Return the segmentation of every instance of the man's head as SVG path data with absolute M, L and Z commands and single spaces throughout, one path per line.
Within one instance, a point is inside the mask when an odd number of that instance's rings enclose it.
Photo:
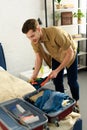
M 27 19 L 23 25 L 22 30 L 22 32 L 26 34 L 26 33 L 30 30 L 36 31 L 36 29 L 38 25 L 38 24 L 37 20 L 33 19 L 28 19 L 28 21 Z
M 38 21 L 34 19 L 27 19 L 29 20 L 25 21 L 24 25 L 23 23 L 22 31 L 25 35 L 26 33 L 26 35 L 32 42 L 37 43 L 39 41 L 40 37 L 40 27 Z

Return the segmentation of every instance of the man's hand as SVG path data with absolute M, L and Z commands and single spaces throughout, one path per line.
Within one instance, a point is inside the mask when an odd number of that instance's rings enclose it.
M 28 81 L 30 83 L 34 82 L 35 81 L 37 77 L 33 75 Z
M 57 70 L 56 69 L 52 71 L 49 75 L 50 79 L 56 78 L 58 74 Z

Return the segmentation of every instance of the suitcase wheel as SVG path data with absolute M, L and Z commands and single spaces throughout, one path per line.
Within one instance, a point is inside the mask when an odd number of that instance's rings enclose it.
M 50 130 L 50 129 L 47 124 L 46 126 L 45 124 L 44 129 L 46 130 Z
M 54 120 L 56 121 L 54 122 L 57 127 L 59 127 L 59 125 L 58 120 Z
M 50 130 L 49 126 L 48 128 L 47 126 L 46 130 Z

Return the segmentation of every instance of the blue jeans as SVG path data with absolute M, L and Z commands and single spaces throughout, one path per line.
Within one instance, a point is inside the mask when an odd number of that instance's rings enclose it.
M 76 101 L 79 100 L 79 85 L 77 80 L 78 76 L 77 77 L 78 72 L 77 67 L 78 63 L 77 54 L 75 60 L 73 63 L 69 68 L 65 68 L 67 69 L 67 75 L 68 85 L 69 85 L 72 96 Z M 53 82 L 55 86 L 55 90 L 57 91 L 64 92 L 63 75 L 64 77 L 64 69 L 62 69 L 58 74 L 56 78 L 53 79 Z M 52 58 L 52 70 L 54 70 L 61 64 L 59 62 Z

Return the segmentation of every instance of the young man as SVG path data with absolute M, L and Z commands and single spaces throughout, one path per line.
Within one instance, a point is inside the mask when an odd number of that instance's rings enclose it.
M 53 79 L 54 84 L 55 86 L 55 90 L 57 91 L 64 92 L 63 78 L 64 72 L 64 68 L 68 69 L 67 70 L 67 74 L 68 84 L 70 87 L 71 92 L 72 96 L 76 101 L 76 103 L 79 99 L 79 86 L 77 80 L 77 63 L 78 65 L 77 56 L 77 47 L 75 42 L 69 34 L 63 30 L 59 28 L 54 26 L 45 28 L 41 28 L 37 20 L 33 19 L 29 19 L 23 24 L 22 31 L 25 35 L 26 33 L 27 38 L 30 39 L 32 46 L 36 54 L 35 68 L 33 72 L 33 74 L 31 78 L 33 80 L 35 80 L 38 74 L 42 64 L 43 58 L 47 65 L 52 68 L 52 72 L 50 74 L 50 78 Z

